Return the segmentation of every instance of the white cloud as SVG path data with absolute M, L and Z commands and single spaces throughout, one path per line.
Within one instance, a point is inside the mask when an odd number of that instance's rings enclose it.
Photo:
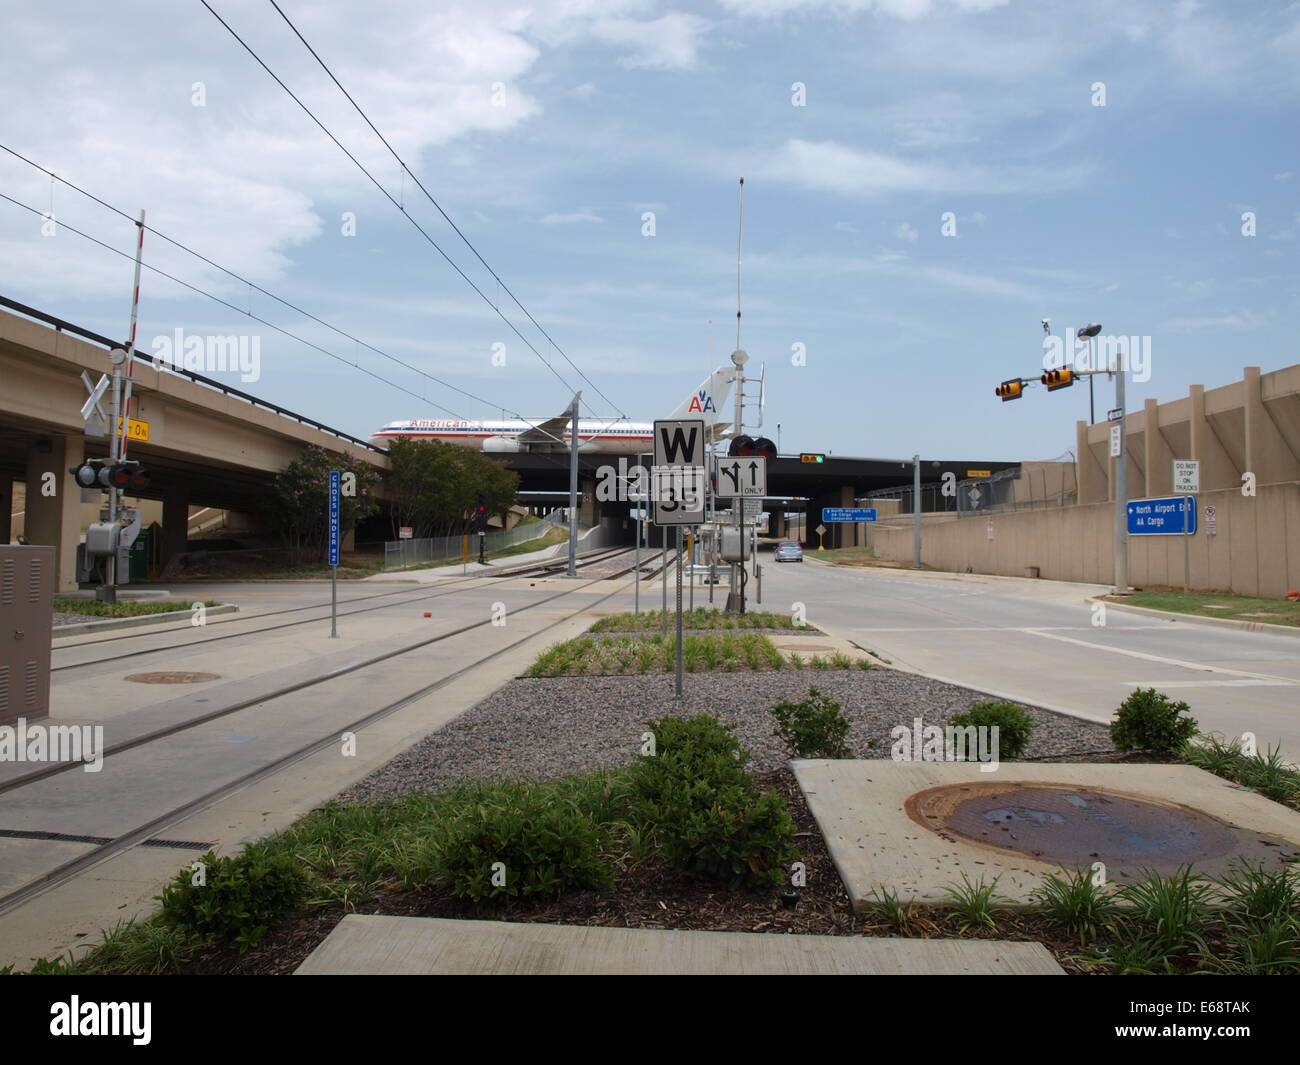
M 603 223 L 604 219 L 588 210 L 584 209 L 578 212 L 568 213 L 550 213 L 542 217 L 539 221 L 543 224 L 551 225 L 558 224 L 593 223 Z
M 1005 193 L 1049 191 L 1079 186 L 1088 171 L 1088 164 L 1072 160 L 1050 167 L 1011 164 L 997 171 L 977 165 L 940 164 L 858 149 L 832 141 L 815 142 L 794 138 L 786 142 L 764 168 L 766 176 L 813 190 L 852 196 L 872 196 L 904 191 Z
M 629 48 L 630 52 L 619 60 L 620 65 L 630 69 L 641 68 L 660 70 L 689 69 L 696 65 L 703 36 L 709 25 L 706 20 L 694 14 L 670 12 L 655 20 L 641 20 L 625 18 L 598 19 L 592 26 L 592 34 L 603 43 Z
M 1265 323 L 1259 316 L 1248 310 L 1242 310 L 1209 317 L 1182 317 L 1172 319 L 1165 323 L 1165 328 L 1173 331 L 1186 332 L 1208 330 L 1251 331 L 1262 327 Z

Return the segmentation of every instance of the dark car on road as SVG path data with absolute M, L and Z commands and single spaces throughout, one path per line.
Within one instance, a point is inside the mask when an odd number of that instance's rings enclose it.
M 803 552 L 802 543 L 795 541 L 780 542 L 776 548 L 774 558 L 775 562 L 794 561 L 803 562 Z

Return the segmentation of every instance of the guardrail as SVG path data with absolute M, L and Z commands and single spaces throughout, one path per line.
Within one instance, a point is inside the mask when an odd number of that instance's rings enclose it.
M 249 403 L 379 454 L 387 454 L 386 449 L 377 447 L 369 442 L 338 430 L 312 419 L 193 371 L 169 365 L 166 372 L 185 377 L 193 381 Z M 28 317 L 41 321 L 58 329 L 111 349 L 118 347 L 125 348 L 125 343 L 108 338 L 41 311 L 0 295 L 0 305 Z M 133 356 L 153 365 L 155 361 L 152 356 L 137 349 Z
M 476 533 L 434 538 L 409 539 L 385 542 L 384 570 L 399 569 L 430 562 L 458 560 L 464 558 L 476 559 L 478 555 L 478 537 Z M 517 526 L 513 529 L 490 532 L 485 535 L 485 551 L 494 552 L 545 536 L 550 530 L 568 525 L 565 510 L 555 510 L 539 521 Z

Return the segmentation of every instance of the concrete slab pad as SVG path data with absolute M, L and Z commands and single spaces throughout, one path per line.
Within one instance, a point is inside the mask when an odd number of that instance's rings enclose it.
M 813 974 L 932 975 L 1064 975 L 1064 971 L 1041 943 L 976 940 L 936 940 L 614 928 L 349 914 L 300 966 L 297 975 L 365 974 L 370 975 L 552 975 L 575 974 L 624 975 L 732 974 L 737 975 Z
M 1105 862 L 1107 879 L 1123 882 L 1148 865 L 1169 872 L 1187 860 L 1196 868 L 1215 873 L 1237 856 L 1274 863 L 1300 850 L 1300 813 L 1189 765 L 1001 764 L 994 773 L 981 773 L 977 763 L 798 760 L 791 765 L 856 910 L 865 910 L 877 888 L 888 888 L 904 901 L 931 906 L 948 902 L 944 887 L 961 881 L 1000 878 L 996 889 L 1010 907 L 1025 907 L 1042 878 L 1063 868 Z M 1084 833 L 1085 846 L 1071 859 L 1059 852 L 1059 830 L 1071 828 Z M 1204 860 L 1190 858 L 1199 848 Z

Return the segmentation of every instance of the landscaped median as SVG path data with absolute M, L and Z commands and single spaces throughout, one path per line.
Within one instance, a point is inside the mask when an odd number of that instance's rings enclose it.
M 943 905 L 921 908 L 900 899 L 900 884 L 882 883 L 869 909 L 856 913 L 823 836 L 788 765 L 791 758 L 906 760 L 916 747 L 899 737 L 922 725 L 998 728 L 996 757 L 1022 762 L 1193 762 L 1294 807 L 1300 804 L 1300 775 L 1276 759 L 1218 739 L 1187 746 L 1196 729 L 1186 707 L 1149 690 L 1129 697 L 1112 728 L 1010 703 L 990 701 L 971 691 L 894 670 L 766 668 L 692 674 L 680 701 L 657 664 L 654 672 L 519 677 L 290 829 L 225 858 L 212 855 L 182 870 L 161 895 L 162 911 L 147 923 L 121 927 L 74 967 L 79 971 L 291 973 L 347 912 L 637 928 L 1041 941 L 1068 972 L 1300 972 L 1300 893 L 1286 868 L 1241 865 L 1209 882 L 1189 870 L 1137 878 L 1118 887 L 1088 869 L 1062 868 L 1043 880 L 1031 910 L 1003 908 L 997 881 L 974 864 L 953 875 Z M 620 659 L 591 652 L 583 662 L 621 669 Z M 761 633 L 710 632 L 718 644 Z M 67 971 L 67 964 L 51 962 L 34 971 Z M 636 639 L 660 650 L 665 642 L 653 636 Z
M 1172 590 L 1142 590 L 1122 596 L 1101 596 L 1102 600 L 1122 605 L 1169 613 L 1230 620 L 1243 623 L 1295 628 L 1300 627 L 1300 598 L 1295 600 L 1266 598 L 1217 593 L 1184 592 Z

